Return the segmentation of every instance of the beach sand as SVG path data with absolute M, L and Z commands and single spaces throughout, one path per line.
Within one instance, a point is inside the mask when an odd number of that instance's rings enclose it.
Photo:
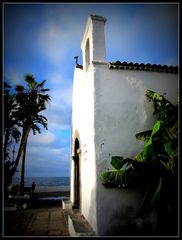
M 59 193 L 64 192 L 68 192 L 70 191 L 70 187 L 68 186 L 36 186 L 35 190 L 35 194 L 36 193 L 48 192 L 46 193 L 50 192 L 48 193 L 55 192 L 61 192 Z
M 35 190 L 33 196 L 34 194 L 34 197 L 42 198 L 43 197 L 65 197 L 69 198 L 70 196 L 70 187 L 68 186 L 36 186 Z

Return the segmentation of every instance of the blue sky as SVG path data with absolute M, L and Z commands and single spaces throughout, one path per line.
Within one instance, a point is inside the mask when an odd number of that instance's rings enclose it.
M 75 62 L 74 56 L 79 56 L 78 62 L 82 64 L 82 55 L 80 47 L 87 19 L 90 14 L 96 14 L 108 18 L 105 27 L 106 49 L 106 56 L 107 62 L 120 60 L 120 61 L 169 65 L 178 66 L 179 55 L 178 32 L 179 28 L 178 23 L 178 4 L 175 3 L 167 4 L 132 3 L 128 4 L 119 3 L 115 4 L 107 3 L 98 4 L 58 3 L 54 4 L 52 3 L 42 4 L 31 3 L 7 4 L 3 5 L 4 12 L 3 19 L 3 23 L 4 27 L 3 32 L 4 57 L 3 62 L 5 79 L 9 81 L 12 85 L 22 83 L 25 74 L 30 73 L 34 75 L 37 81 L 47 80 L 46 87 L 51 89 L 49 93 L 52 99 L 44 113 L 48 120 L 48 130 L 43 130 L 41 134 L 34 136 L 31 133 L 28 141 L 25 176 L 70 176 L 70 170 L 71 121 L 72 101 L 72 91 L 73 77 Z

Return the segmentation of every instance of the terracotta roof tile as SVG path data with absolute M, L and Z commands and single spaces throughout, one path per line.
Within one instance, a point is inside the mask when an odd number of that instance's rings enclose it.
M 133 62 L 128 63 L 124 61 L 124 62 L 117 61 L 115 62 L 110 62 L 109 64 L 109 68 L 112 69 L 116 69 L 133 70 L 151 71 L 159 72 L 176 73 L 178 73 L 178 66 L 172 66 L 152 64 L 147 63 L 149 64 L 140 63 L 142 64 L 137 63 L 133 63 Z

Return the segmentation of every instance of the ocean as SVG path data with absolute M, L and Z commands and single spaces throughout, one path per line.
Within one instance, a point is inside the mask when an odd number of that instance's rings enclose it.
M 25 187 L 30 187 L 33 181 L 35 182 L 36 186 L 70 186 L 70 177 L 26 177 L 25 180 Z M 13 179 L 13 183 L 16 184 L 20 183 L 19 182 L 19 178 L 15 177 Z

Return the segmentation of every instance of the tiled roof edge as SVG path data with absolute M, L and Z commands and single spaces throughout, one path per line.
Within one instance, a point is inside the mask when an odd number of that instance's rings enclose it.
M 157 72 L 175 73 L 177 74 L 178 72 L 178 66 L 172 66 L 162 65 L 152 64 L 148 64 L 140 63 L 142 64 L 137 63 L 129 62 L 131 63 L 117 61 L 115 62 L 110 62 L 109 64 L 109 68 L 112 69 L 134 70 L 150 71 Z

